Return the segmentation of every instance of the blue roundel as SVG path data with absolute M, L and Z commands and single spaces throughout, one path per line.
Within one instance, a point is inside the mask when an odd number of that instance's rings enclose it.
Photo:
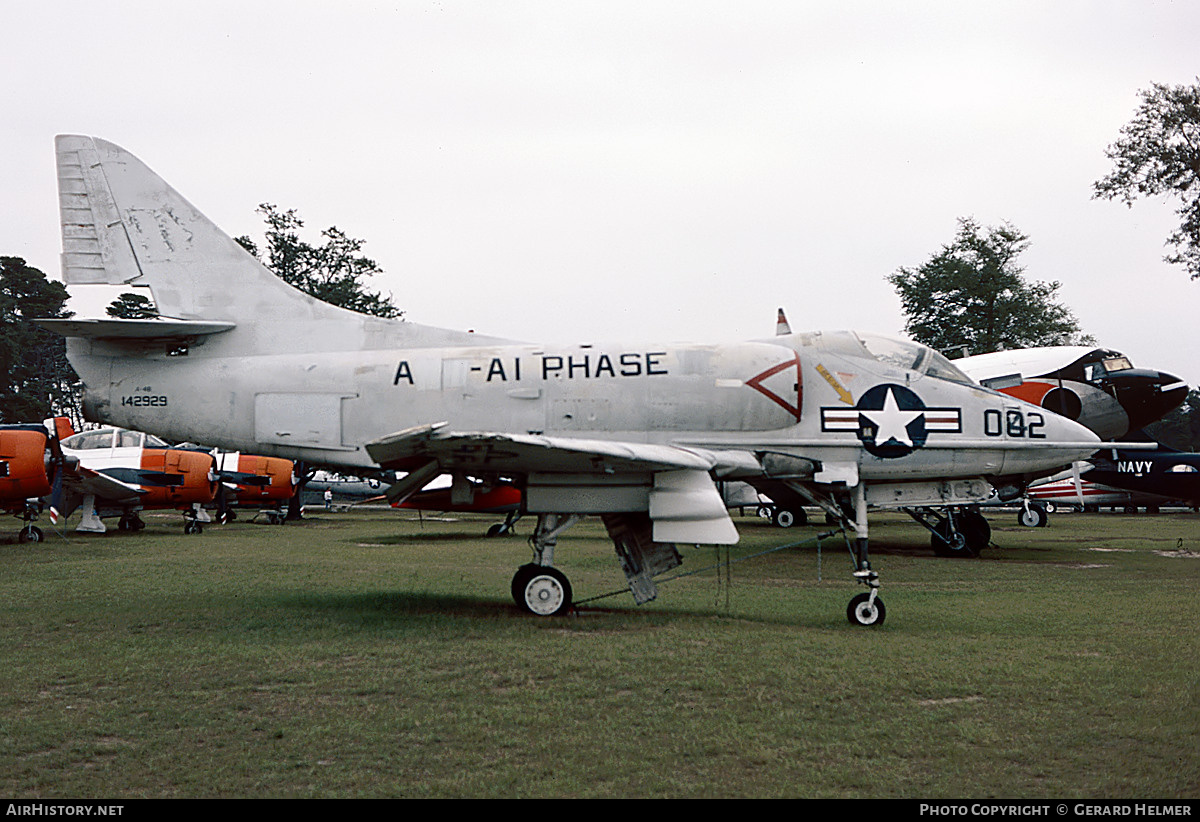
M 893 384 L 881 384 L 871 388 L 860 397 L 855 407 L 859 414 L 858 436 L 869 453 L 882 458 L 896 458 L 906 456 L 925 444 L 928 434 L 925 417 L 926 406 L 917 394 L 904 386 Z

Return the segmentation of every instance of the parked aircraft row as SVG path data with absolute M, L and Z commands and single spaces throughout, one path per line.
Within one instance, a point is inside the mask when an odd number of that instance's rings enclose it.
M 514 525 L 522 514 L 522 495 L 519 487 L 508 479 L 480 480 L 463 474 L 441 475 L 419 490 L 404 498 L 389 499 L 386 492 L 392 483 L 384 484 L 380 479 L 351 477 L 325 472 L 318 472 L 306 487 L 314 501 L 328 489 L 335 498 L 350 497 L 359 502 L 388 502 L 393 508 L 448 513 L 474 513 L 504 515 L 504 521 L 492 525 L 487 532 L 488 537 L 511 533 Z
M 132 430 L 106 427 L 75 434 L 66 418 L 55 418 L 42 424 L 0 425 L 0 509 L 25 520 L 18 539 L 22 542 L 41 542 L 45 533 L 34 523 L 48 506 L 55 520 L 81 512 L 76 532 L 100 534 L 106 532 L 105 518 L 117 518 L 119 531 L 141 531 L 145 525 L 138 514 L 144 510 L 178 509 L 183 513 L 185 533 L 199 533 L 211 518 L 206 511 L 213 508 L 221 521 L 234 516 L 237 508 L 256 507 L 267 512 L 272 523 L 284 521 L 281 506 L 295 494 L 297 482 L 293 461 L 185 445 L 171 446 L 155 436 Z M 507 533 L 519 516 L 520 491 L 508 482 L 492 485 L 457 477 L 447 486 L 428 488 L 397 504 L 400 508 L 436 511 L 464 511 L 505 514 L 505 522 L 494 525 L 488 535 Z M 336 487 L 341 495 L 349 489 L 362 497 L 384 499 L 384 487 L 376 480 L 320 478 L 309 484 L 316 489 Z
M 215 507 L 222 518 L 236 505 L 276 506 L 294 494 L 291 460 L 169 446 L 164 440 L 141 432 L 109 427 L 75 434 L 66 418 L 57 418 L 42 424 L 0 426 L 0 507 L 25 520 L 19 537 L 22 542 L 40 542 L 45 535 L 34 523 L 44 507 L 49 507 L 52 520 L 69 516 L 77 509 L 82 512 L 77 532 L 105 533 L 104 517 L 118 517 L 118 529 L 137 531 L 145 527 L 138 512 L 149 509 L 178 509 L 184 512 L 186 533 L 198 533 L 209 518 L 204 507 Z
M 869 511 L 890 508 L 954 510 L 992 498 L 1019 499 L 1032 481 L 1094 454 L 1101 440 L 1091 429 L 1046 407 L 982 386 L 939 353 L 914 343 L 850 331 L 795 332 L 733 344 L 677 344 L 636 341 L 542 345 L 359 315 L 317 301 L 279 280 L 132 154 L 97 137 L 65 136 L 57 139 L 64 282 L 71 293 L 113 300 L 130 293 L 145 297 L 158 316 L 139 320 L 90 315 L 42 323 L 68 336 L 68 357 L 85 384 L 85 413 L 91 419 L 176 440 L 204 441 L 229 449 L 342 467 L 349 472 L 398 471 L 405 475 L 387 490 L 388 499 L 402 503 L 441 474 L 517 482 L 525 511 L 537 515 L 532 562 L 518 568 L 511 586 L 517 604 L 538 615 L 560 614 L 571 608 L 571 585 L 555 562 L 556 539 L 582 515 L 601 515 L 637 603 L 656 597 L 654 576 L 681 563 L 677 543 L 731 544 L 739 537 L 715 483 L 722 480 L 744 481 L 776 501 L 800 500 L 819 506 L 854 535 L 850 570 L 867 591 L 851 599 L 846 615 L 856 625 L 880 625 L 885 619 L 879 576 L 869 557 Z M 1081 414 L 1101 397 L 1080 395 Z

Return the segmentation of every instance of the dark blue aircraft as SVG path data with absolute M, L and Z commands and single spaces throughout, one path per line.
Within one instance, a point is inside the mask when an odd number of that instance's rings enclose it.
M 1200 453 L 1178 451 L 1161 445 L 1155 451 L 1125 450 L 1115 447 L 1100 451 L 1089 460 L 1094 467 L 1081 475 L 1082 480 L 1139 493 L 1156 495 L 1168 500 L 1181 500 L 1194 507 L 1200 506 Z M 1141 441 L 1152 441 L 1148 436 Z

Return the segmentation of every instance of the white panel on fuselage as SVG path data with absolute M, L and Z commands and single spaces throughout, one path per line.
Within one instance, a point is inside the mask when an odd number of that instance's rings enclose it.
M 342 402 L 349 396 L 339 393 L 260 393 L 255 396 L 255 439 L 262 443 L 311 448 L 343 449 L 342 426 Z

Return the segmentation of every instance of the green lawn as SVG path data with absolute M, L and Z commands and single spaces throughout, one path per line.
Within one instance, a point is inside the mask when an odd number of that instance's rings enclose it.
M 510 575 L 530 556 L 524 537 L 483 538 L 489 518 L 415 519 L 389 510 L 313 514 L 305 523 L 273 526 L 237 522 L 186 537 L 175 514 L 146 515 L 148 530 L 20 545 L 11 519 L 0 544 L 0 794 L 18 798 L 247 797 L 1060 797 L 1167 798 L 1200 796 L 1199 519 L 1196 515 L 1056 515 L 1047 529 L 1024 529 L 1010 512 L 991 514 L 994 545 L 978 560 L 936 559 L 924 530 L 899 514 L 873 517 L 873 564 L 880 572 L 889 616 L 880 629 L 852 627 L 844 607 L 857 590 L 841 538 L 777 553 L 661 585 L 658 601 L 637 608 L 628 593 L 592 602 L 575 616 L 547 619 L 520 614 L 508 595 Z M 556 557 L 581 599 L 624 588 L 623 577 L 599 520 L 588 519 L 560 538 Z M 814 536 L 817 527 L 782 530 L 747 516 L 733 558 Z M 688 547 L 683 571 L 710 565 L 728 552 Z

